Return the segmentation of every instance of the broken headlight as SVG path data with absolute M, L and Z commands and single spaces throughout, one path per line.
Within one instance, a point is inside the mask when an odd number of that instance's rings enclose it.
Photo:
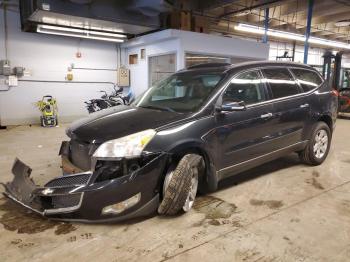
M 118 203 L 104 207 L 102 210 L 102 214 L 104 215 L 111 214 L 117 214 L 121 213 L 127 209 L 131 208 L 139 202 L 141 198 L 141 193 L 139 193 L 131 197 L 130 198 Z
M 156 133 L 153 129 L 147 130 L 130 135 L 120 138 L 108 141 L 104 143 L 100 146 L 98 148 L 93 155 L 93 157 L 98 158 L 122 158 L 124 157 L 129 158 L 139 156 L 145 147 L 150 141 Z

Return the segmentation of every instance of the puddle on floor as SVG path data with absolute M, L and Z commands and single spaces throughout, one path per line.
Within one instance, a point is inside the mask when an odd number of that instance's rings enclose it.
M 237 208 L 237 206 L 233 204 L 225 202 L 225 201 L 219 198 L 212 196 L 201 196 L 203 197 L 198 197 L 195 201 L 193 208 L 198 212 L 205 214 L 205 218 L 208 219 L 218 219 L 222 218 L 223 219 L 228 218 L 234 213 Z
M 69 223 L 62 223 L 58 225 L 55 231 L 55 234 L 58 235 L 67 234 L 76 230 L 77 228 L 73 225 Z
M 9 200 L 5 199 L 1 199 L 0 206 L 0 211 L 4 211 L 0 218 L 0 222 L 6 230 L 17 232 L 19 234 L 33 234 L 43 232 L 49 229 L 52 229 L 57 226 L 55 233 L 57 235 L 63 234 L 67 234 L 77 229 L 72 225 L 68 223 L 57 222 L 53 221 L 43 218 L 36 214 L 20 206 Z
M 325 189 L 324 188 L 322 184 L 314 177 L 310 179 L 308 179 L 307 178 L 306 183 L 311 185 L 315 188 L 321 190 Z
M 306 183 L 311 185 L 315 188 L 320 190 L 324 190 L 324 186 L 319 182 L 317 178 L 320 176 L 319 172 L 315 171 L 313 171 L 312 174 L 312 178 L 306 179 L 305 181 Z
M 312 176 L 315 177 L 319 177 L 320 175 L 318 171 L 314 170 L 312 173 Z
M 237 206 L 234 204 L 228 203 L 221 199 L 213 196 L 201 196 L 196 199 L 193 208 L 196 211 L 205 215 L 205 218 L 193 224 L 194 227 L 210 225 L 215 226 L 225 225 L 229 225 L 237 227 L 243 226 L 240 223 L 239 218 L 230 218 L 236 212 Z
M 256 206 L 266 206 L 270 208 L 271 209 L 278 209 L 282 207 L 283 205 L 283 201 L 271 200 L 265 200 L 251 199 L 250 202 L 251 205 Z

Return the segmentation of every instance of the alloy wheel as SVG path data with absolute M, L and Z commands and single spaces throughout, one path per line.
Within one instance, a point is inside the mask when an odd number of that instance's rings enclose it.
M 193 206 L 197 191 L 198 185 L 198 176 L 197 172 L 192 172 L 191 183 L 190 189 L 186 199 L 185 203 L 183 207 L 183 210 L 186 212 L 188 212 L 192 207 Z
M 316 158 L 321 159 L 326 154 L 328 147 L 328 142 L 329 140 L 327 132 L 323 129 L 322 129 L 318 131 L 315 137 L 315 143 L 314 141 L 313 151 Z

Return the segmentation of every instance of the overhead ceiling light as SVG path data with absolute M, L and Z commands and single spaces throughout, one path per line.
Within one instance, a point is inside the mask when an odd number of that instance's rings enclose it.
M 306 38 L 304 35 L 293 33 L 282 31 L 270 29 L 268 29 L 267 34 L 269 36 L 277 37 L 278 38 L 294 40 L 296 41 L 305 42 Z M 341 42 L 324 39 L 322 38 L 310 37 L 309 39 L 309 43 L 311 43 L 321 45 L 338 48 L 345 49 L 350 49 L 350 44 L 343 43 Z M 265 34 L 265 30 L 263 27 L 253 26 L 255 25 L 241 24 L 241 23 L 234 27 L 235 30 L 240 31 L 256 34 L 263 35 Z
M 335 25 L 335 26 L 340 27 L 345 27 L 350 26 L 350 19 L 345 19 L 347 20 L 341 20 L 336 22 Z
M 269 29 L 267 32 L 267 35 L 276 37 L 286 39 L 301 41 L 305 41 L 305 36 L 298 34 L 281 31 Z M 241 31 L 263 35 L 265 34 L 265 29 L 261 27 L 255 26 L 254 25 L 242 24 L 241 23 L 234 27 L 235 30 Z
M 350 44 L 348 44 L 340 42 L 330 40 L 319 38 L 314 37 L 310 37 L 309 40 L 310 43 L 321 45 L 332 47 L 344 49 L 350 49 Z
M 224 60 L 229 58 L 220 57 L 210 56 L 186 56 L 186 59 L 220 59 Z
M 126 37 L 126 35 L 114 33 L 104 32 L 94 31 L 81 29 L 64 27 L 47 25 L 38 25 L 37 28 L 37 32 L 40 33 L 66 36 L 82 38 L 100 40 L 104 41 L 119 42 L 123 42 Z

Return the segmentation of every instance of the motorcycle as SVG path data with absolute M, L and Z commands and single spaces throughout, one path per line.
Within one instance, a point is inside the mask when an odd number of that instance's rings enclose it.
M 130 89 L 127 95 L 123 95 L 123 88 L 119 88 L 117 91 L 114 87 L 114 92 L 110 95 L 108 95 L 106 91 L 99 91 L 104 94 L 98 99 L 93 99 L 84 102 L 89 113 L 91 113 L 102 110 L 107 108 L 116 106 L 121 105 L 126 105 L 130 104 L 133 100 L 133 94 L 131 90 Z

